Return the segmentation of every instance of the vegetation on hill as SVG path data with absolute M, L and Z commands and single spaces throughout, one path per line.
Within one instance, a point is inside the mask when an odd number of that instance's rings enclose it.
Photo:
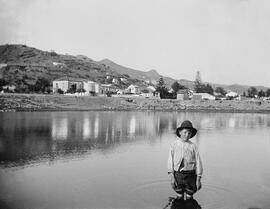
M 143 85 L 143 81 L 137 79 L 133 79 L 128 76 L 122 75 L 115 71 L 111 70 L 109 66 L 96 62 L 85 56 L 81 55 L 75 56 L 58 54 L 53 51 L 49 52 L 40 50 L 23 45 L 0 45 L 0 78 L 2 82 L 8 85 L 15 85 L 18 92 L 23 92 L 27 93 L 32 92 L 40 92 L 44 93 L 47 91 L 43 88 L 48 87 L 42 85 L 41 92 L 37 87 L 41 84 L 49 83 L 52 87 L 52 81 L 62 77 L 87 79 L 101 83 L 110 83 L 111 79 L 107 79 L 108 75 L 112 78 L 115 78 L 119 80 L 119 87 L 125 87 L 131 84 Z M 124 78 L 126 78 L 126 82 L 121 82 L 120 78 Z

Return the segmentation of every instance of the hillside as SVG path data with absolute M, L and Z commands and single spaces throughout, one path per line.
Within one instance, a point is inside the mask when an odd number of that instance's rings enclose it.
M 153 70 L 146 72 L 141 71 L 137 70 L 122 66 L 108 59 L 104 59 L 98 62 L 106 66 L 110 67 L 110 69 L 117 72 L 121 74 L 126 74 L 133 78 L 141 80 L 153 79 L 158 80 L 160 76 L 155 70 Z
M 54 52 L 50 52 L 44 51 L 23 45 L 0 45 L 0 77 L 6 80 L 9 84 L 20 85 L 30 85 L 34 84 L 39 77 L 47 78 L 51 83 L 52 80 L 57 79 L 62 77 L 77 78 L 82 78 L 91 80 L 96 81 L 102 83 L 106 83 L 106 76 L 109 75 L 116 78 L 121 78 L 122 75 L 112 70 L 108 67 L 89 58 L 83 55 L 74 56 L 70 55 L 66 55 L 58 54 Z M 127 83 L 132 83 L 135 81 L 129 80 Z
M 168 86 L 166 87 L 170 87 L 171 85 L 175 80 L 171 78 L 167 77 L 164 77 L 161 75 L 155 70 L 151 70 L 146 72 L 138 70 L 133 69 L 131 68 L 125 67 L 114 62 L 108 59 L 104 59 L 98 62 L 102 64 L 103 64 L 107 67 L 108 67 L 112 70 L 121 74 L 125 74 L 130 76 L 131 78 L 145 81 L 150 82 L 148 83 L 153 84 L 154 86 L 161 76 L 164 78 L 165 84 Z
M 214 89 L 217 87 L 221 87 L 225 89 L 227 91 L 233 91 L 238 93 L 239 94 L 243 94 L 243 92 L 246 92 L 246 94 L 249 87 L 250 89 L 250 86 L 246 85 L 234 84 L 230 85 L 218 84 L 211 84 Z M 261 90 L 265 91 L 270 88 L 263 86 L 252 86 L 255 87 L 258 91 Z
M 161 75 L 155 70 L 151 70 L 146 72 L 126 67 L 118 64 L 108 59 L 106 59 L 99 61 L 95 61 L 84 55 L 79 55 L 75 56 L 58 54 L 52 51 L 50 52 L 44 51 L 24 45 L 8 45 L 0 45 L 0 79 L 4 79 L 9 84 L 13 84 L 21 88 L 26 86 L 35 84 L 35 83 L 39 77 L 47 79 L 50 83 L 54 80 L 63 77 L 87 79 L 101 83 L 108 83 L 107 76 L 109 75 L 120 80 L 120 78 L 126 78 L 126 83 L 121 83 L 120 81 L 119 87 L 126 87 L 130 84 L 135 84 L 144 87 L 148 84 L 156 85 L 156 83 L 161 76 L 163 77 L 167 88 L 176 80 L 169 77 L 165 77 Z M 219 86 L 227 90 L 235 91 L 241 94 L 251 86 L 235 84 L 231 85 L 216 84 L 210 83 L 214 89 Z M 195 82 L 183 79 L 176 79 L 180 84 L 192 89 L 194 88 L 194 83 Z M 265 91 L 268 87 L 260 86 L 254 86 L 259 90 L 261 89 Z

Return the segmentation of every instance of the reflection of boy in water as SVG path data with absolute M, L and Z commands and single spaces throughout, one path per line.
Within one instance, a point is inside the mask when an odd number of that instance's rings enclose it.
M 190 199 L 186 201 L 185 201 L 181 199 L 174 199 L 171 205 L 171 209 L 201 209 L 201 207 L 195 199 L 192 198 Z
M 176 134 L 179 138 L 179 139 L 172 143 L 170 149 L 168 161 L 168 172 L 171 178 L 171 183 L 172 187 L 177 193 L 179 198 L 184 198 L 184 194 L 186 194 L 186 199 L 192 198 L 194 193 L 200 189 L 201 189 L 201 178 L 203 170 L 201 161 L 199 153 L 196 145 L 189 140 L 196 135 L 197 131 L 192 125 L 191 121 L 184 121 L 178 129 L 177 127 Z

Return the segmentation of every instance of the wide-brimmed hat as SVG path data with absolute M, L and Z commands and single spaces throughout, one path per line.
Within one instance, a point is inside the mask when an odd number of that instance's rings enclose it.
M 181 126 L 176 129 L 176 134 L 179 138 L 180 137 L 180 133 L 179 132 L 183 129 L 187 129 L 191 130 L 191 136 L 190 138 L 194 137 L 196 135 L 197 131 L 198 130 L 194 128 L 192 124 L 189 120 L 186 120 L 182 122 Z

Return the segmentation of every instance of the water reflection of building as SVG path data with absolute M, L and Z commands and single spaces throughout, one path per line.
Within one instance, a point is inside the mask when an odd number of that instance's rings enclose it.
M 68 136 L 68 119 L 67 117 L 61 118 L 53 117 L 52 120 L 52 127 L 51 131 L 52 139 L 57 140 L 66 140 Z
M 136 120 L 134 115 L 133 114 L 129 122 L 129 133 L 132 137 L 135 133 L 136 131 Z
M 240 114 L 223 114 L 222 117 L 218 116 L 214 113 L 203 114 L 201 113 L 179 113 L 175 114 L 167 113 L 157 113 L 141 112 L 137 113 L 127 112 L 100 112 L 98 113 L 90 112 L 88 113 L 64 114 L 52 117 L 52 124 L 51 133 L 53 140 L 67 140 L 76 141 L 87 140 L 94 144 L 104 145 L 108 144 L 112 144 L 119 141 L 125 142 L 126 141 L 133 140 L 134 136 L 138 140 L 142 136 L 149 139 L 154 139 L 158 136 L 169 132 L 174 134 L 176 127 L 180 125 L 183 120 L 188 119 L 192 121 L 194 126 L 200 131 L 227 128 L 235 129 L 243 127 L 243 128 L 259 126 L 270 126 L 269 120 L 264 116 L 251 114 L 247 115 Z
M 53 161 L 57 155 L 71 155 L 84 153 L 92 149 L 111 149 L 116 144 L 126 143 L 130 141 L 146 140 L 154 142 L 160 139 L 162 134 L 169 134 L 174 135 L 175 128 L 180 125 L 183 120 L 188 119 L 192 121 L 194 126 L 199 130 L 198 133 L 194 139 L 196 143 L 199 142 L 199 137 L 203 138 L 205 132 L 225 130 L 236 131 L 241 131 L 249 129 L 262 129 L 267 130 L 270 126 L 270 116 L 266 114 L 258 114 L 208 113 L 187 113 L 181 112 L 177 113 L 153 112 L 63 112 L 55 113 L 34 113 L 22 114 L 18 113 L 9 115 L 3 114 L 0 123 L 0 139 L 1 147 L 0 158 L 5 161 L 21 161 L 25 159 L 35 159 L 51 157 Z
M 99 129 L 99 118 L 97 114 L 94 119 L 94 138 L 97 138 L 98 137 Z
M 267 124 L 264 118 L 250 115 L 246 118 L 244 115 L 238 116 L 234 114 L 225 114 L 221 117 L 211 113 L 207 114 L 197 113 L 181 113 L 143 112 L 89 112 L 85 113 L 73 113 L 63 114 L 60 116 L 52 118 L 52 138 L 55 140 L 66 140 L 70 143 L 82 143 L 82 141 L 90 142 L 84 145 L 89 148 L 89 143 L 97 147 L 107 147 L 112 144 L 120 142 L 127 142 L 133 140 L 141 140 L 146 139 L 154 141 L 154 140 L 159 139 L 162 134 L 174 134 L 175 129 L 186 119 L 192 120 L 193 124 L 199 131 L 198 135 L 194 138 L 198 143 L 200 133 L 204 130 L 211 130 L 225 128 L 229 128 L 234 129 L 243 126 L 251 126 L 258 123 Z
M 84 115 L 83 128 L 83 139 L 86 140 L 90 139 L 91 132 L 91 128 L 90 121 L 89 117 L 85 116 Z

